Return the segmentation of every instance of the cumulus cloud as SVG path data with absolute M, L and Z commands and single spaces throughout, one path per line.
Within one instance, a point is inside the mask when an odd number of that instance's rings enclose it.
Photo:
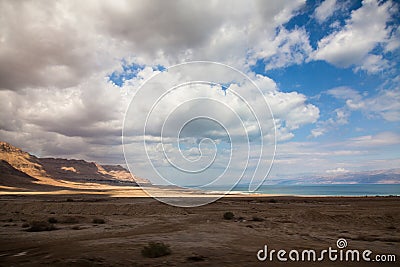
M 128 112 L 129 121 L 124 122 L 130 124 L 129 128 L 133 135 L 143 132 L 143 118 L 148 117 L 147 132 L 153 136 L 159 136 L 166 119 L 173 126 L 166 128 L 164 134 L 171 136 L 176 136 L 176 132 L 186 120 L 202 115 L 218 118 L 229 131 L 233 135 L 237 134 L 242 135 L 241 129 L 244 125 L 249 135 L 257 134 L 258 124 L 262 124 L 266 132 L 270 132 L 274 129 L 272 124 L 268 124 L 268 120 L 272 120 L 273 115 L 278 131 L 284 135 L 276 137 L 281 140 L 293 135 L 292 131 L 306 124 L 314 123 L 319 118 L 319 109 L 315 106 L 308 103 L 305 95 L 295 92 L 285 93 L 280 91 L 276 83 L 271 79 L 262 75 L 251 75 L 251 79 L 256 83 L 261 91 L 248 80 L 234 76 L 230 73 L 223 71 L 218 65 L 214 67 L 208 65 L 200 66 L 184 65 L 184 70 L 177 75 L 172 70 L 161 74 L 136 93 L 133 104 Z M 165 94 L 167 88 L 174 88 L 175 84 L 182 84 L 190 80 L 200 81 L 204 80 L 217 81 L 221 84 L 228 83 L 225 93 L 222 87 L 216 85 L 192 83 L 188 85 L 179 87 Z M 224 129 L 217 130 L 210 126 L 212 128 L 204 127 L 195 131 L 200 136 L 213 134 L 213 138 L 219 138 L 225 135 Z M 252 114 L 250 109 L 257 114 L 258 119 Z M 270 115 L 269 106 L 272 113 Z
M 24 89 L 18 91 L 4 90 L 0 91 L 0 133 L 1 139 L 21 147 L 40 156 L 74 157 L 92 160 L 100 158 L 104 163 L 119 163 L 123 162 L 122 150 L 120 146 L 121 142 L 122 120 L 125 104 L 129 98 L 125 97 L 122 92 L 109 83 L 104 82 L 102 78 L 98 79 L 94 78 L 87 82 L 66 89 L 40 88 L 33 90 Z
M 335 0 L 324 0 L 315 10 L 314 15 L 316 19 L 319 23 L 321 23 L 325 21 L 332 16 L 335 11 L 337 8 L 337 1 Z
M 24 2 L 0 1 L 0 38 L 2 44 L 0 50 L 0 89 L 18 90 L 22 88 L 48 86 L 63 88 L 74 86 L 100 71 L 109 71 L 118 67 L 120 59 L 134 57 L 138 63 L 171 65 L 188 60 L 215 60 L 242 67 L 245 62 L 245 57 L 250 45 L 266 38 L 273 38 L 276 27 L 288 21 L 297 9 L 303 5 L 305 1 L 253 1 L 247 4 L 241 1 L 217 2 L 176 1 L 169 3 L 162 1 L 132 1 L 118 0 L 99 2 L 60 1 L 49 3 L 28 1 Z
M 271 39 L 266 39 L 254 48 L 252 56 L 254 60 L 257 59 L 262 59 L 266 65 L 266 70 L 285 67 L 295 64 L 301 64 L 308 56 L 313 51 L 309 43 L 309 37 L 304 28 L 296 28 L 290 31 L 286 30 L 285 28 L 281 27 L 276 35 Z
M 18 2 L 0 1 L 0 38 L 2 44 L 0 50 L 0 89 L 18 90 L 23 88 L 47 86 L 59 88 L 63 88 L 76 85 L 95 72 L 104 67 L 103 63 L 108 63 L 104 54 L 98 53 L 101 47 L 106 51 L 101 45 L 93 46 L 97 42 L 102 40 L 90 31 L 90 26 L 86 22 L 84 16 L 80 16 L 72 10 L 73 2 L 55 2 L 47 3 L 43 1 L 36 2 L 26 1 Z M 92 47 L 98 47 L 96 52 Z
M 396 13 L 396 8 L 391 1 L 381 3 L 375 0 L 364 0 L 361 7 L 359 9 L 352 11 L 350 19 L 346 20 L 346 25 L 341 29 L 321 39 L 318 43 L 318 47 L 309 58 L 316 60 L 324 60 L 338 67 L 348 67 L 353 65 L 362 66 L 358 69 L 364 69 L 370 72 L 375 72 L 385 66 L 385 61 L 381 62 L 377 62 L 379 59 L 368 54 L 380 44 L 385 44 L 390 41 L 392 28 L 387 24 L 392 20 Z
M 314 137 L 318 137 L 323 135 L 331 131 L 335 131 L 336 130 L 341 126 L 345 125 L 349 123 L 349 119 L 350 113 L 346 108 L 338 108 L 333 111 L 333 116 L 330 118 L 324 121 L 320 121 L 317 123 L 317 127 L 311 130 L 311 136 Z
M 121 0 L 97 3 L 89 1 L 83 3 L 75 1 L 46 2 L 0 2 L 0 37 L 1 41 L 0 54 L 1 123 L 2 135 L 13 142 L 13 132 L 37 138 L 42 133 L 49 140 L 56 140 L 61 144 L 66 141 L 65 152 L 73 140 L 82 147 L 84 143 L 107 144 L 115 145 L 121 130 L 123 114 L 132 95 L 146 78 L 156 72 L 150 67 L 159 64 L 166 66 L 183 61 L 196 59 L 221 61 L 244 69 L 249 44 L 258 43 L 265 39 L 276 38 L 274 51 L 282 51 L 281 55 L 273 58 L 273 65 L 282 66 L 291 60 L 301 62 L 290 50 L 299 42 L 306 43 L 307 38 L 304 29 L 288 32 L 282 28 L 277 37 L 274 30 L 292 17 L 306 1 L 272 1 L 267 4 L 263 1 L 244 3 L 240 1 L 229 2 L 230 12 L 226 12 L 226 2 L 211 2 L 203 3 L 180 1 L 168 4 L 163 1 L 134 2 Z M 259 76 L 255 77 L 265 92 L 270 94 L 272 106 L 280 123 L 279 131 L 287 137 L 292 136 L 291 131 L 305 124 L 314 122 L 318 116 L 318 108 L 307 103 L 306 97 L 298 93 L 287 94 L 280 91 L 271 79 Z M 144 66 L 134 78 L 126 82 L 122 88 L 115 87 L 107 81 L 106 76 L 120 68 L 122 58 L 127 63 L 133 62 Z M 43 144 L 49 154 L 54 155 L 57 150 Z
M 158 1 L 72 1 L 51 2 L 37 1 L 0 1 L 0 138 L 41 156 L 75 157 L 107 163 L 124 163 L 121 142 L 121 136 L 124 114 L 131 99 L 147 79 L 159 71 L 154 66 L 161 65 L 167 67 L 177 63 L 193 60 L 219 61 L 238 68 L 256 82 L 267 99 L 275 118 L 278 142 L 282 144 L 294 138 L 297 130 L 306 125 L 316 123 L 320 116 L 318 107 L 310 103 L 307 96 L 299 92 L 285 92 L 270 78 L 250 71 L 250 67 L 260 60 L 264 62 L 267 70 L 286 67 L 295 64 L 302 64 L 311 55 L 311 59 L 322 59 L 338 66 L 358 65 L 359 70 L 375 73 L 390 66 L 390 62 L 371 52 L 377 44 L 383 44 L 386 52 L 394 51 L 398 46 L 398 30 L 384 28 L 393 13 L 391 2 L 380 4 L 366 0 L 359 10 L 354 11 L 346 26 L 321 40 L 315 54 L 310 44 L 310 36 L 305 27 L 296 27 L 289 30 L 283 26 L 305 6 L 305 0 L 265 1 L 176 1 L 172 2 Z M 392 101 L 398 98 L 398 91 L 381 91 L 378 96 L 369 97 L 358 94 L 350 89 L 346 91 L 340 90 L 328 92 L 333 96 L 346 102 L 346 109 L 336 109 L 333 120 L 321 126 L 347 123 L 349 111 L 359 110 L 377 115 L 389 121 L 398 121 L 398 105 Z M 260 98 L 253 97 L 249 85 L 232 83 L 226 92 L 230 103 L 242 117 L 248 118 L 245 127 L 251 133 L 254 129 L 254 122 L 237 99 L 230 98 L 230 90 L 239 89 L 255 108 L 264 104 Z M 224 134 L 219 127 L 199 123 L 185 133 L 187 140 L 196 135 L 207 135 L 217 139 Z M 141 65 L 140 69 L 119 87 L 107 80 L 111 73 L 124 74 L 124 63 Z M 337 5 L 332 1 L 328 0 L 320 5 L 315 15 L 321 22 L 332 16 Z M 180 91 L 172 98 L 168 98 L 159 111 L 160 116 L 172 110 L 168 108 L 185 100 L 191 92 Z M 159 142 L 159 131 L 160 121 L 156 121 L 145 140 L 155 143 Z M 225 116 L 225 120 L 233 133 L 239 133 L 239 125 L 233 116 Z M 217 94 L 221 98 L 225 93 L 219 88 L 214 88 L 207 97 Z M 141 142 L 137 135 L 133 134 L 126 137 L 128 142 Z M 196 157 L 196 149 L 191 148 L 186 151 L 191 159 Z M 224 73 L 210 73 L 201 69 L 204 76 L 213 75 L 224 77 Z M 372 27 L 378 33 L 365 35 L 365 29 Z M 172 149 L 173 137 L 167 136 L 168 149 Z M 147 115 L 139 111 L 136 120 L 143 120 Z M 211 104 L 201 108 L 212 111 L 216 107 Z M 136 163 L 140 169 L 142 159 L 138 158 Z M 186 115 L 193 114 L 194 110 L 188 109 Z M 222 113 L 228 110 L 216 109 Z

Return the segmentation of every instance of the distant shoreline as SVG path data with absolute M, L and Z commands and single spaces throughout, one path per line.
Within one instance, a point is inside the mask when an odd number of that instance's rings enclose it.
M 216 191 L 211 191 L 189 190 L 175 188 L 173 189 L 169 189 L 161 187 L 129 187 L 125 186 L 121 187 L 115 187 L 111 186 L 106 189 L 103 188 L 98 190 L 94 189 L 67 189 L 46 191 L 46 190 L 41 191 L 19 190 L 0 188 L 0 196 L 33 195 L 31 196 L 39 195 L 37 196 L 51 195 L 80 196 L 78 195 L 86 196 L 94 195 L 107 196 L 114 198 L 150 198 L 155 195 L 158 197 L 172 198 L 177 197 L 190 197 L 199 198 L 210 197 L 233 198 L 261 198 L 265 197 L 269 198 L 274 197 L 315 198 L 369 198 L 380 197 L 384 198 L 389 197 L 400 197 L 400 194 L 346 194 L 348 195 L 342 194 L 301 194 L 279 193 L 266 193 L 250 192 L 232 191 L 228 192 Z

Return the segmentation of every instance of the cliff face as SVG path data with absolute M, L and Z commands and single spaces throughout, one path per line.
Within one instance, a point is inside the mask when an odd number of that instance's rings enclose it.
M 25 152 L 20 149 L 9 144 L 4 142 L 0 142 L 0 160 L 3 160 L 9 163 L 13 167 L 18 170 L 30 176 L 35 177 L 46 177 L 46 172 L 40 163 L 38 158 Z
M 55 186 L 66 186 L 65 182 L 92 183 L 97 183 L 117 185 L 132 185 L 137 186 L 137 182 L 144 183 L 150 183 L 148 180 L 140 178 L 134 177 L 126 169 L 119 165 L 115 166 L 111 165 L 100 165 L 94 162 L 89 162 L 82 160 L 54 158 L 38 158 L 16 147 L 4 142 L 0 142 L 0 158 L 1 162 L 0 177 L 0 185 L 7 186 L 15 186 L 22 181 Z M 10 183 L 10 177 L 13 177 L 16 182 Z

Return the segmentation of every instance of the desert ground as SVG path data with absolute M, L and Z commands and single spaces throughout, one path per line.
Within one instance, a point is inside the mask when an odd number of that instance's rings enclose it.
M 102 194 L 16 194 L 0 195 L 0 266 L 200 266 L 397 266 L 400 255 L 400 233 L 398 223 L 400 219 L 400 197 L 336 197 L 293 197 L 289 196 L 257 197 L 225 197 L 208 205 L 190 208 L 178 208 L 161 203 L 149 197 L 112 197 Z M 322 250 L 331 247 L 336 248 L 337 238 L 345 238 L 348 243 L 347 249 L 372 250 L 374 254 L 395 254 L 397 262 L 376 263 L 354 262 L 296 262 L 258 261 L 255 254 L 266 245 L 271 249 L 299 250 L 306 249 Z M 142 249 L 150 242 L 161 242 L 169 246 L 171 254 L 156 258 L 148 258 L 142 255 Z M 51 224 L 55 228 L 51 231 L 28 232 L 33 221 Z M 228 220 L 223 218 L 224 212 L 232 212 L 235 218 Z

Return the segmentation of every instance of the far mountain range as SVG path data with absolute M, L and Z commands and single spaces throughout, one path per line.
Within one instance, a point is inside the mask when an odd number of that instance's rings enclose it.
M 266 180 L 265 184 L 287 185 L 316 184 L 400 184 L 400 168 L 395 168 L 393 169 L 387 169 L 366 171 L 354 172 L 349 171 L 336 173 L 329 173 L 317 175 L 310 175 L 304 176 L 297 178 L 277 178 L 269 180 Z
M 24 190 L 50 190 L 95 188 L 100 186 L 138 186 L 138 183 L 142 184 L 151 185 L 150 181 L 146 179 L 134 176 L 126 169 L 120 165 L 101 165 L 95 162 L 88 162 L 84 160 L 55 158 L 40 158 L 30 154 L 12 145 L 5 142 L 0 142 L 0 188 L 7 190 L 23 189 Z M 392 169 L 358 172 L 330 173 L 320 175 L 306 176 L 297 178 L 267 179 L 266 184 L 292 185 L 305 184 L 400 184 L 400 168 Z

